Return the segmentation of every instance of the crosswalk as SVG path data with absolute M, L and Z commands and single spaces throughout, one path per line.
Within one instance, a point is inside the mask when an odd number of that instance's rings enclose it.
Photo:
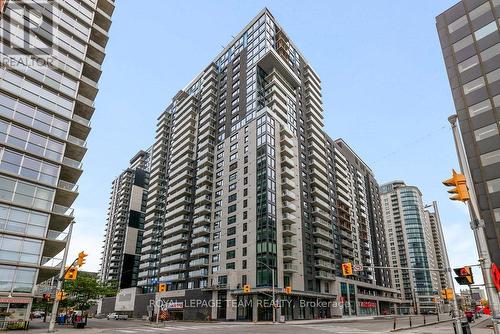
M 316 333 L 316 331 L 320 331 L 341 334 L 365 334 L 363 333 L 370 334 L 387 334 L 387 331 L 375 331 L 367 329 L 361 329 L 350 327 L 341 326 L 328 324 L 329 325 L 299 325 L 299 327 L 310 330 L 306 332 Z
M 210 325 L 205 325 L 179 326 L 175 325 L 162 327 L 152 327 L 148 326 L 138 327 L 131 327 L 123 328 L 109 329 L 108 331 L 113 333 L 128 334 L 151 333 L 155 333 L 182 332 L 186 334 L 195 333 L 201 330 L 228 329 L 238 327 L 242 328 L 244 327 L 248 327 L 248 325 L 233 325 L 229 324 L 219 325 Z

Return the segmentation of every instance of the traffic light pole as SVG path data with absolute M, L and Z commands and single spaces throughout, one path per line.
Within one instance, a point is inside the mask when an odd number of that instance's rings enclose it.
M 71 238 L 74 221 L 70 223 L 67 240 L 63 255 L 62 264 L 57 283 L 56 292 L 54 298 L 54 302 L 52 307 L 52 311 L 48 331 L 49 333 L 54 332 L 55 322 L 57 315 L 59 300 L 58 302 L 57 297 L 58 293 L 62 290 L 62 286 L 64 278 L 66 272 L 66 268 L 65 266 L 68 254 L 69 249 L 69 245 Z
M 453 115 L 448 118 L 451 125 L 460 166 L 462 172 L 465 176 L 467 183 L 470 196 L 470 200 L 467 202 L 471 219 L 470 225 L 475 237 L 477 249 L 486 291 L 492 316 L 493 327 L 495 334 L 500 334 L 500 303 L 499 294 L 494 286 L 491 271 L 492 262 L 487 245 L 485 232 L 484 221 L 481 217 L 479 209 L 476 195 L 470 171 L 456 122 L 457 120 L 457 115 Z

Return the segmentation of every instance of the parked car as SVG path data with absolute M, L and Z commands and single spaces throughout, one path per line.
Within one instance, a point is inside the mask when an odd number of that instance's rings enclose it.
M 107 316 L 107 318 L 108 320 L 113 319 L 117 320 L 118 318 L 118 314 L 116 313 L 109 313 Z
M 108 320 L 112 319 L 119 320 L 126 320 L 128 319 L 128 315 L 124 314 L 119 314 L 114 312 L 109 314 L 108 314 L 107 318 Z

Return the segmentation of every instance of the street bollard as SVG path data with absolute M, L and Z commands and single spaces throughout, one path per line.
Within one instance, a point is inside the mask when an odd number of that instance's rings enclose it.
M 423 323 L 425 326 L 426 322 L 426 317 L 424 313 L 423 318 Z
M 439 324 L 440 320 L 439 311 L 438 313 L 437 311 L 437 321 Z
M 410 315 L 409 317 L 409 324 L 411 328 L 412 326 L 412 320 Z
M 394 317 L 393 330 L 397 329 L 396 328 L 396 317 Z

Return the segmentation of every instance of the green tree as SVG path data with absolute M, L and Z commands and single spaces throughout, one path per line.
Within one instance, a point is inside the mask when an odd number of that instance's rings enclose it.
M 61 301 L 61 306 L 72 307 L 76 309 L 85 311 L 97 303 L 97 299 L 104 297 L 113 296 L 117 295 L 118 289 L 116 281 L 104 282 L 100 282 L 95 275 L 83 272 L 79 272 L 75 281 L 70 281 L 68 280 L 64 282 L 64 292 L 68 294 L 68 298 Z

